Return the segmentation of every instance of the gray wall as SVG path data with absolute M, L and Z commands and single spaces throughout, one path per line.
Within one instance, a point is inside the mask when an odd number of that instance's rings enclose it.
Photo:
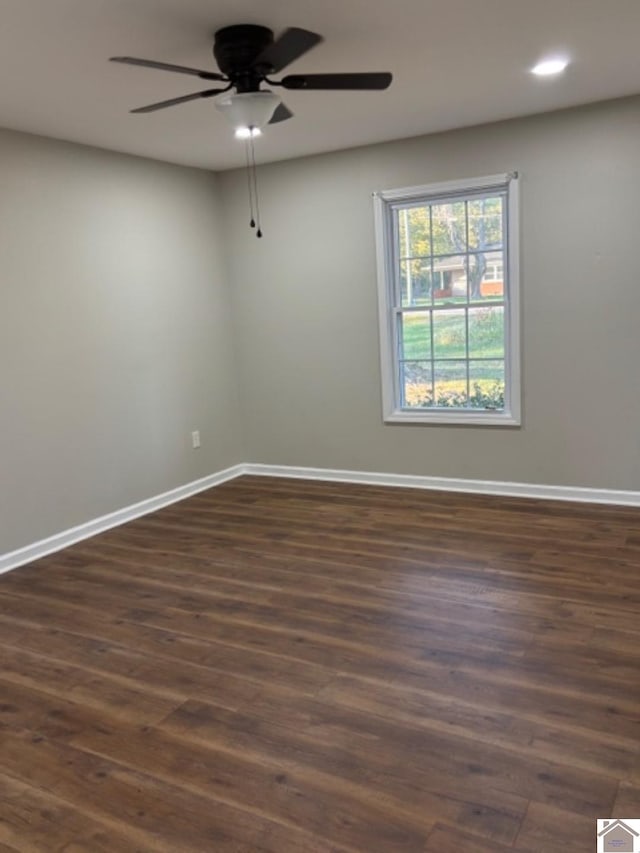
M 241 171 L 214 175 L 10 132 L 0 131 L 0 554 L 242 461 L 622 489 L 640 489 L 640 395 L 638 387 L 640 294 L 637 257 L 637 210 L 640 197 L 640 99 L 628 99 L 559 113 L 271 165 L 260 169 L 264 238 L 259 242 L 247 227 L 246 179 Z M 383 425 L 381 417 L 372 198 L 374 190 L 513 170 L 521 172 L 522 208 L 524 419 L 522 429 Z M 203 447 L 192 451 L 189 432 L 200 428 Z
M 638 276 L 638 208 L 640 196 L 640 100 L 628 99 L 558 113 L 265 166 L 259 174 L 265 237 L 260 242 L 249 233 L 245 175 L 238 171 L 220 176 L 226 217 L 235 330 L 238 341 L 241 398 L 248 456 L 254 462 L 620 489 L 640 489 L 640 333 L 640 282 Z M 524 420 L 521 429 L 382 425 L 381 414 L 372 191 L 510 171 L 521 172 Z
M 10 132 L 0 132 L 0 554 L 242 461 L 244 454 L 240 445 L 226 275 L 221 250 L 219 197 L 216 177 L 203 171 L 185 169 Z M 191 450 L 190 432 L 201 429 L 202 449 Z

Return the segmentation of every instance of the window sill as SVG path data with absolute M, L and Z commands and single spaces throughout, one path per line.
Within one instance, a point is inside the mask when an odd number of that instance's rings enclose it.
M 384 422 L 390 424 L 445 425 L 488 426 L 517 427 L 521 425 L 520 418 L 509 412 L 451 411 L 418 411 L 396 410 L 384 416 Z

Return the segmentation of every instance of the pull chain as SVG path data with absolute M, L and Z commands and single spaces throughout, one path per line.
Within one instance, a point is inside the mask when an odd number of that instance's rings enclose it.
M 249 140 L 251 157 L 251 168 L 250 172 L 253 180 L 253 197 L 255 201 L 256 222 L 257 226 L 256 236 L 261 239 L 262 235 L 260 219 L 259 196 L 258 191 L 257 172 L 255 159 L 254 140 L 252 135 Z
M 254 215 L 253 184 L 251 170 L 250 149 L 249 140 L 248 138 L 245 144 L 246 164 L 248 186 L 250 210 L 250 227 L 255 229 L 256 225 Z

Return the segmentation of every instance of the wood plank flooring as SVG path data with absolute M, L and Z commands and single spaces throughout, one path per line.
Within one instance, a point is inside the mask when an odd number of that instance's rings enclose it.
M 595 849 L 595 818 L 640 816 L 640 510 L 254 477 L 243 477 L 0 577 L 0 851 L 278 853 L 578 853 Z

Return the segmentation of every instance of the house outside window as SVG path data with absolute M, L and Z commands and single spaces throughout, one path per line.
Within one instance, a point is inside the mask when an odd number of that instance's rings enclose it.
M 495 425 L 520 424 L 518 224 L 518 179 L 514 173 L 475 179 L 379 192 L 374 195 L 377 245 L 383 405 L 385 422 L 444 423 Z

